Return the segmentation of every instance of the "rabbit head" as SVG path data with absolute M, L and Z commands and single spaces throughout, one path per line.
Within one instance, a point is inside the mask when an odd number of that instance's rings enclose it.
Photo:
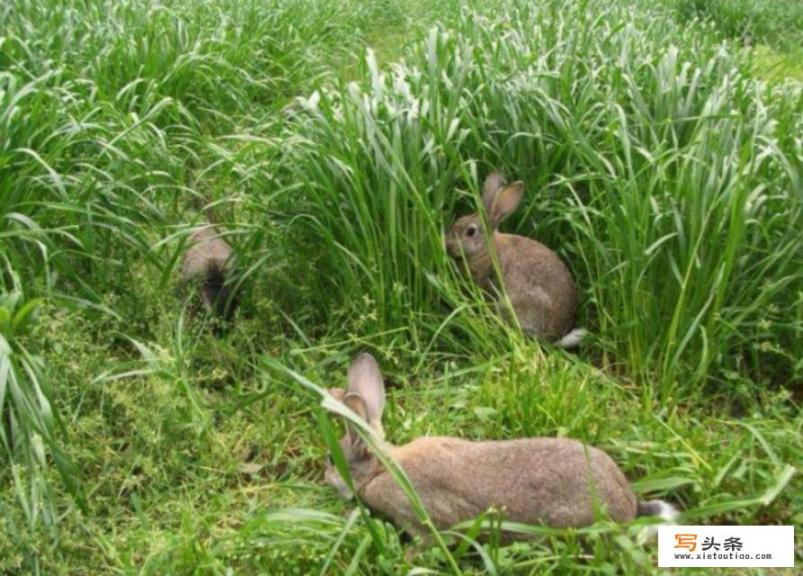
M 379 437 L 383 437 L 381 419 L 385 401 L 385 392 L 382 377 L 375 359 L 369 353 L 363 353 L 354 358 L 348 371 L 347 389 L 329 389 L 330 395 L 340 401 L 365 422 L 370 425 Z M 362 487 L 374 476 L 380 464 L 366 443 L 351 425 L 347 424 L 346 434 L 338 443 L 347 463 L 353 481 L 356 487 Z M 354 495 L 338 471 L 330 455 L 327 461 L 325 476 L 327 483 L 336 488 L 343 498 L 349 499 Z
M 505 186 L 501 173 L 493 172 L 487 177 L 483 186 L 483 203 L 489 224 L 495 233 L 499 226 L 518 206 L 523 196 L 524 183 L 520 181 Z M 453 224 L 446 237 L 446 243 L 447 251 L 454 257 L 463 256 L 470 259 L 484 255 L 488 249 L 486 242 L 485 224 L 481 214 L 474 214 L 461 217 Z

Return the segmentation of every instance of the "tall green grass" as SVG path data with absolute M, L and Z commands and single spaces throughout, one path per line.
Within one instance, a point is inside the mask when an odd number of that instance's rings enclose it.
M 4 270 L 3 279 L 10 286 L 0 285 L 0 441 L 3 451 L 3 460 L 9 464 L 8 476 L 22 508 L 29 530 L 41 522 L 51 529 L 56 522 L 47 476 L 48 464 L 54 463 L 62 478 L 73 494 L 78 496 L 76 470 L 60 444 L 64 429 L 51 405 L 50 375 L 42 358 L 31 345 L 30 334 L 40 301 L 34 298 L 26 298 L 18 279 L 11 270 Z
M 312 83 L 327 70 L 325 65 L 354 44 L 363 13 L 333 2 L 320 2 L 312 9 L 305 3 L 176 2 L 152 3 L 80 1 L 55 4 L 42 0 L 31 0 L 6 5 L 1 13 L 5 32 L 0 52 L 2 64 L 3 179 L 2 217 L 13 227 L 16 246 L 9 254 L 23 260 L 36 257 L 45 271 L 54 266 L 69 283 L 80 283 L 83 292 L 97 299 L 111 262 L 119 263 L 118 271 L 124 278 L 133 258 L 153 258 L 144 226 L 165 222 L 165 210 L 188 206 L 192 193 L 207 191 L 194 177 L 216 161 L 215 135 L 235 132 L 238 122 L 258 109 L 263 115 L 275 105 L 279 106 L 304 83 Z M 103 271 L 93 274 L 101 257 Z
M 460 212 L 474 209 L 479 180 L 497 166 L 528 184 L 526 201 L 508 229 L 537 238 L 558 250 L 572 269 L 587 302 L 580 320 L 595 331 L 604 364 L 654 390 L 662 401 L 681 398 L 708 385 L 722 391 L 730 374 L 767 382 L 799 379 L 801 260 L 801 94 L 798 87 L 772 91 L 751 79 L 744 63 L 695 26 L 685 28 L 619 4 L 599 8 L 588 3 L 547 2 L 536 5 L 513 2 L 503 17 L 468 14 L 451 30 L 435 30 L 390 71 L 379 71 L 369 53 L 359 81 L 318 93 L 301 103 L 288 133 L 294 133 L 283 166 L 295 192 L 286 196 L 288 239 L 298 252 L 318 255 L 308 295 L 329 310 L 347 308 L 369 317 L 368 330 L 382 331 L 406 326 L 410 318 L 443 317 L 458 304 L 440 234 Z M 418 340 L 444 336 L 440 322 L 417 322 Z M 481 336 L 471 346 L 492 348 Z

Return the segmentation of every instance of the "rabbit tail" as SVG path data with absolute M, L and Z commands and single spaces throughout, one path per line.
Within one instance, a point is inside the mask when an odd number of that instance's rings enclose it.
M 643 543 L 657 537 L 659 524 L 673 524 L 678 516 L 679 513 L 676 507 L 669 503 L 661 500 L 651 500 L 649 501 L 642 501 L 638 502 L 637 512 L 636 517 L 643 517 L 649 516 L 661 518 L 662 522 L 644 527 L 639 531 L 638 539 Z
M 567 349 L 578 347 L 587 334 L 587 330 L 583 328 L 575 328 L 560 339 L 557 343 L 558 346 Z
M 216 267 L 209 270 L 203 283 L 201 290 L 204 303 L 207 309 L 219 317 L 229 319 L 233 313 L 237 305 L 236 299 L 232 299 L 232 291 L 227 281 L 225 273 L 220 269 Z
M 648 501 L 643 501 L 638 503 L 637 513 L 637 517 L 650 516 L 656 516 L 662 518 L 666 522 L 672 523 L 678 516 L 678 511 L 673 505 L 661 500 L 652 500 Z

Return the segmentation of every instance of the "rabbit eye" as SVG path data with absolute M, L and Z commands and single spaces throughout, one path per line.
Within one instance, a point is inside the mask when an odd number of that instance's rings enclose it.
M 331 454 L 327 454 L 327 463 L 329 466 L 333 466 L 334 465 L 334 461 L 332 456 Z
M 466 236 L 469 237 L 473 237 L 476 235 L 477 231 L 477 227 L 473 225 L 472 225 L 467 228 L 466 232 Z

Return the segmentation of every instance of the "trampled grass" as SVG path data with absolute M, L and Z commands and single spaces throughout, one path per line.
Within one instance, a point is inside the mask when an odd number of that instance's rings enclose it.
M 313 387 L 342 386 L 350 356 L 368 348 L 379 358 L 389 389 L 386 431 L 395 444 L 429 433 L 487 439 L 546 435 L 574 437 L 608 450 L 644 497 L 663 497 L 679 505 L 689 523 L 802 524 L 800 384 L 803 380 L 803 185 L 803 96 L 799 82 L 755 78 L 755 54 L 721 38 L 727 23 L 712 10 L 712 23 L 677 19 L 679 11 L 621 2 L 387 2 L 176 0 L 158 3 L 26 0 L 0 8 L 0 435 L 4 465 L 0 472 L 0 572 L 53 574 L 406 573 L 413 568 L 450 573 L 655 572 L 655 545 L 637 543 L 638 526 L 597 525 L 577 532 L 531 528 L 540 538 L 503 547 L 492 534 L 497 518 L 485 517 L 492 533 L 485 545 L 444 533 L 444 545 L 406 559 L 411 544 L 393 526 L 341 500 L 323 482 L 324 456 L 341 425 L 323 410 Z M 456 216 L 476 209 L 478 185 L 496 167 L 526 182 L 525 203 L 504 227 L 554 247 L 571 268 L 583 295 L 580 322 L 593 336 L 575 355 L 539 346 L 503 324 L 477 290 L 466 284 L 444 252 L 441 234 Z M 243 301 L 233 326 L 217 337 L 176 290 L 176 264 L 203 206 L 209 204 L 238 254 Z M 768 26 L 760 40 L 786 51 L 791 31 Z

